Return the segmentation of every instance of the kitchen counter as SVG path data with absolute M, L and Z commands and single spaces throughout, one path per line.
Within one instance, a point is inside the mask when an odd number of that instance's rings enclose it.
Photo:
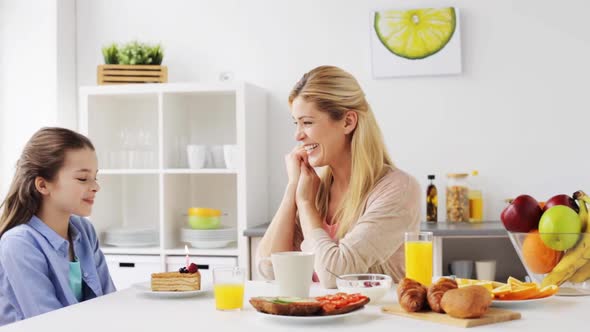
M 431 223 L 421 222 L 421 230 L 433 232 L 433 236 L 448 237 L 476 237 L 480 236 L 491 237 L 506 237 L 507 233 L 503 225 L 500 221 L 488 221 L 480 223 L 451 223 L 445 222 Z M 262 237 L 268 227 L 269 223 L 246 229 L 243 234 L 248 237 Z
M 363 310 L 352 315 L 331 320 L 312 323 L 272 319 L 256 312 L 247 301 L 252 296 L 277 296 L 275 283 L 249 281 L 246 285 L 244 307 L 243 311 L 224 312 L 216 310 L 212 291 L 190 298 L 161 298 L 146 295 L 136 288 L 130 288 L 111 294 L 5 326 L 1 331 L 81 331 L 87 332 L 130 331 L 158 332 L 167 331 L 242 331 L 251 330 L 256 332 L 301 330 L 332 331 L 342 332 L 363 330 L 372 332 L 397 330 L 402 331 L 466 331 L 461 328 L 381 313 L 381 306 L 396 302 L 393 288 L 382 303 L 369 305 Z M 522 319 L 476 327 L 477 331 L 556 331 L 560 330 L 583 331 L 584 318 L 590 305 L 590 297 L 559 297 L 555 296 L 538 302 L 531 302 L 509 309 L 521 313 Z M 319 284 L 313 284 L 311 294 L 315 296 L 336 291 L 319 288 Z
M 444 275 L 448 273 L 446 266 L 450 261 L 459 259 L 486 260 L 493 259 L 503 263 L 497 267 L 497 277 L 502 278 L 510 275 L 520 277 L 526 274 L 511 244 L 506 230 L 500 221 L 486 221 L 479 223 L 472 223 L 464 222 L 456 223 L 444 222 L 430 223 L 422 222 L 420 229 L 424 231 L 429 231 L 433 233 L 433 271 L 435 275 Z M 264 234 L 269 224 L 269 223 L 246 229 L 242 235 L 250 238 L 251 254 L 255 256 L 257 244 Z M 448 255 L 443 259 L 443 245 Z M 490 247 L 496 250 L 490 251 Z M 466 252 L 465 248 L 469 248 Z

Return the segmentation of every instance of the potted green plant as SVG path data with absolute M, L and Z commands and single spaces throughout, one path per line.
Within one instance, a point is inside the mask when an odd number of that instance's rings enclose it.
M 120 46 L 115 43 L 102 47 L 102 53 L 105 64 L 98 66 L 98 71 L 97 80 L 99 85 L 108 84 L 137 83 L 162 83 L 167 82 L 167 67 L 161 65 L 164 54 L 162 46 L 159 44 L 152 45 L 133 41 Z

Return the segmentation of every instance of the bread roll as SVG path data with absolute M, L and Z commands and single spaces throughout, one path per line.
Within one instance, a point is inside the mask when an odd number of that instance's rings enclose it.
M 446 312 L 441 308 L 440 302 L 444 294 L 449 290 L 459 288 L 455 280 L 447 278 L 440 278 L 437 283 L 433 284 L 428 288 L 427 295 L 427 300 L 430 307 L 433 311 L 441 313 Z
M 461 318 L 475 318 L 480 317 L 485 314 L 492 302 L 492 296 L 486 288 L 478 285 L 474 285 L 465 287 L 449 290 L 443 294 L 440 304 L 443 310 L 452 317 Z

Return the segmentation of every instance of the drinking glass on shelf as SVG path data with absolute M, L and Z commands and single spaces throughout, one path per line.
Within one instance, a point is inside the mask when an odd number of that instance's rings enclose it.
M 225 168 L 224 154 L 224 150 L 223 145 L 212 145 L 210 146 L 209 147 L 209 159 L 207 163 L 207 168 Z
M 243 305 L 245 274 L 245 269 L 238 267 L 214 267 L 212 272 L 213 276 L 214 293 L 216 309 L 224 311 L 241 310 Z
M 405 263 L 406 277 L 417 281 L 426 286 L 430 285 L 432 281 L 433 259 L 433 232 L 405 232 Z
M 187 154 L 189 167 L 192 169 L 200 169 L 204 167 L 206 163 L 208 154 L 208 147 L 205 145 L 187 145 Z
M 223 145 L 223 150 L 224 160 L 226 168 L 231 169 L 237 169 L 239 164 L 239 153 L 238 146 L 234 144 L 235 145 Z

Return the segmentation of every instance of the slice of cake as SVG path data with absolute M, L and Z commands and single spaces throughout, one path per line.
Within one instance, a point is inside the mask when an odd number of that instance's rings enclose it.
M 151 291 L 193 291 L 200 290 L 201 276 L 195 263 L 191 263 L 188 270 L 183 267 L 177 272 L 173 272 L 153 273 L 151 276 Z

